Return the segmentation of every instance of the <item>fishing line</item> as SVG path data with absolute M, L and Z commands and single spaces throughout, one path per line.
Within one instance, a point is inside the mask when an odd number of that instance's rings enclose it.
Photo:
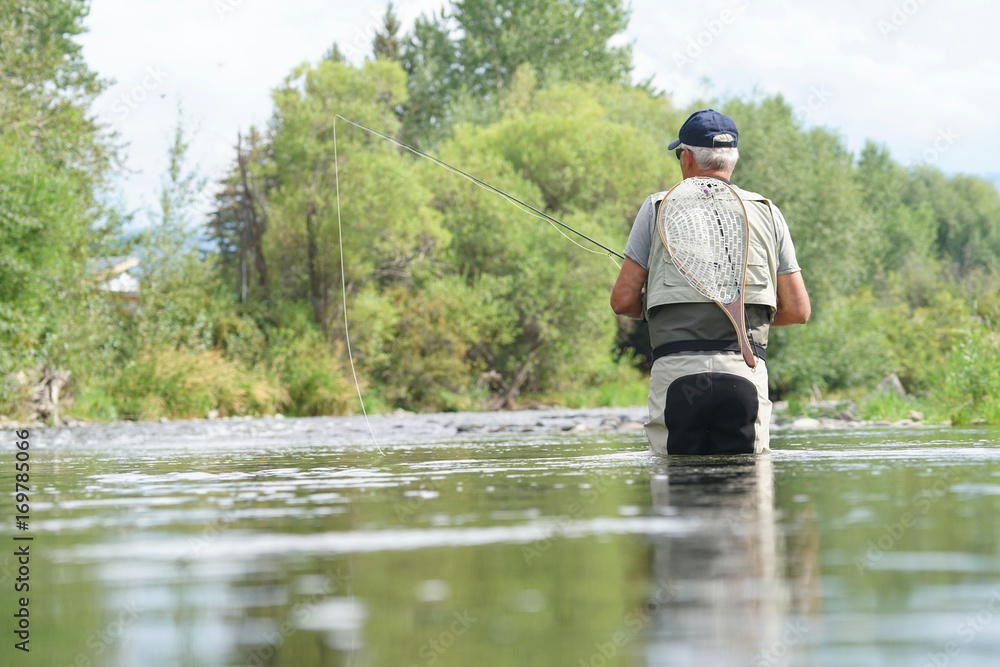
M 556 225 L 568 230 L 606 251 L 608 257 L 614 261 L 612 255 L 624 260 L 624 256 L 590 237 L 582 233 L 549 215 L 494 186 L 468 173 L 414 147 L 338 114 L 334 115 L 334 135 L 336 139 L 336 119 L 340 119 L 363 130 L 388 141 L 417 155 L 426 158 L 449 171 L 465 178 L 482 188 L 500 195 L 520 210 L 534 217 L 545 220 L 565 237 L 579 247 L 589 252 L 600 255 L 605 254 L 583 246 L 561 231 Z
M 342 281 L 342 290 L 345 331 L 345 338 L 352 372 L 365 421 L 372 437 L 380 454 L 383 454 L 373 430 L 364 404 L 356 371 L 350 341 L 347 311 L 346 280 L 343 251 L 343 243 L 339 183 L 339 168 L 336 133 L 336 117 L 334 123 L 334 150 L 338 235 L 340 255 L 340 269 Z
M 447 170 L 468 180 L 482 189 L 498 194 L 517 209 L 533 217 L 544 220 L 566 239 L 578 247 L 590 253 L 607 256 L 620 270 L 621 266 L 614 257 L 624 260 L 624 256 L 617 252 L 549 215 L 494 186 L 468 173 L 414 147 L 338 114 L 335 113 L 333 127 L 336 195 L 343 307 L 345 328 L 345 336 L 352 372 L 365 420 L 377 448 L 382 453 L 372 428 L 365 408 L 355 367 L 348 329 L 346 278 L 344 267 L 339 178 L 339 165 L 337 145 L 337 119 L 342 120 L 360 129 L 383 139 L 416 155 L 427 159 Z M 560 227 L 568 230 L 604 250 L 604 253 L 584 246 L 563 232 Z

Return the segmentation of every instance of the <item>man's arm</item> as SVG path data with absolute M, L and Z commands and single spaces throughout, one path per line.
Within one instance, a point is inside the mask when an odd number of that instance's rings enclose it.
M 611 294 L 611 307 L 616 314 L 629 316 L 635 319 L 642 319 L 642 289 L 647 277 L 647 270 L 630 258 L 626 256 Z
M 776 289 L 777 293 L 777 310 L 770 326 L 782 326 L 794 324 L 803 324 L 809 319 L 811 312 L 810 301 L 800 271 L 777 275 Z

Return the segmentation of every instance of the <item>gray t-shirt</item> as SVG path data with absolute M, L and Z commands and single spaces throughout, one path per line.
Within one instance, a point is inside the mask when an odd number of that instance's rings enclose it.
M 698 340 L 726 340 L 736 338 L 733 325 L 719 307 L 711 303 L 686 303 L 682 304 L 670 304 L 653 308 L 649 313 L 649 331 L 651 343 L 654 349 L 660 345 L 677 341 Z M 645 200 L 636 217 L 625 249 L 624 254 L 647 270 L 652 240 L 656 232 L 654 214 L 655 204 L 663 199 L 667 192 L 660 192 L 649 197 Z M 778 261 L 777 274 L 786 274 L 800 271 L 786 221 L 778 208 L 772 204 L 769 209 L 773 212 L 774 229 Z M 768 341 L 770 318 L 770 307 L 749 305 L 745 308 L 747 333 L 751 340 L 765 347 Z

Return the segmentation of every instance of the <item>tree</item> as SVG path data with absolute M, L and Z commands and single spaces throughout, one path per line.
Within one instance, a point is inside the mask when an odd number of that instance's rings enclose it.
M 872 214 L 878 231 L 869 236 L 873 245 L 877 244 L 877 258 L 882 268 L 889 272 L 898 271 L 912 261 L 923 261 L 937 257 L 937 224 L 930 206 L 926 202 L 912 207 L 904 202 L 904 195 L 908 187 L 910 178 L 905 169 L 893 160 L 885 147 L 869 141 L 860 154 L 857 165 L 856 178 L 861 189 L 865 208 Z
M 803 130 L 797 126 L 790 107 L 781 96 L 757 101 L 730 100 L 722 108 L 740 127 L 739 158 L 733 177 L 737 185 L 768 197 L 779 207 L 788 223 L 795 246 L 798 260 L 816 304 L 821 309 L 824 301 L 834 294 L 848 294 L 871 281 L 878 251 L 882 247 L 881 230 L 864 204 L 864 196 L 855 174 L 854 158 L 841 137 L 823 128 Z
M 453 18 L 460 35 L 457 40 L 460 57 L 458 64 L 466 87 L 477 96 L 489 98 L 506 88 L 518 66 L 529 62 L 538 71 L 541 84 L 556 81 L 590 81 L 627 82 L 631 67 L 631 51 L 629 46 L 609 46 L 609 40 L 627 27 L 629 12 L 624 3 L 614 0 L 457 0 L 453 6 Z
M 400 126 L 394 110 L 405 98 L 405 76 L 398 64 L 383 60 L 365 63 L 362 68 L 328 61 L 298 68 L 274 94 L 276 110 L 272 126 L 275 188 L 269 195 L 272 215 L 264 251 L 277 272 L 277 285 L 285 299 L 310 301 L 316 320 L 327 333 L 333 330 L 332 306 L 340 301 L 339 222 L 344 229 L 345 280 L 352 291 L 370 279 L 382 284 L 415 284 L 429 270 L 434 248 L 447 245 L 447 235 L 440 226 L 439 216 L 426 205 L 427 194 L 412 177 L 410 163 L 383 140 L 377 139 L 344 121 L 338 123 L 337 147 L 341 216 L 338 220 L 334 135 L 335 112 L 391 135 Z
M 195 232 L 195 227 L 190 216 L 199 196 L 206 186 L 206 181 L 196 168 L 191 168 L 186 164 L 191 141 L 189 122 L 184 116 L 182 107 L 178 102 L 177 119 L 168 153 L 168 169 L 161 179 L 159 220 L 144 231 L 146 252 L 144 273 L 147 279 L 155 282 L 163 276 L 177 273 L 179 261 L 191 246 Z
M 50 360 L 62 346 L 54 344 L 66 329 L 62 321 L 68 304 L 92 287 L 85 278 L 87 257 L 100 251 L 110 235 L 108 222 L 116 219 L 102 208 L 97 194 L 105 187 L 117 154 L 113 139 L 89 112 L 91 104 L 106 85 L 85 63 L 75 37 L 82 33 L 87 4 L 78 0 L 0 0 L 0 123 L 0 378 L 16 369 Z M 0 404 L 10 399 L 5 381 L 0 383 Z
M 622 0 L 456 0 L 447 12 L 419 18 L 403 49 L 401 61 L 408 75 L 409 104 L 405 108 L 405 136 L 412 141 L 423 142 L 441 137 L 441 131 L 451 125 L 450 113 L 457 99 L 468 96 L 482 104 L 495 107 L 502 104 L 507 89 L 518 67 L 529 63 L 536 72 L 541 85 L 561 81 L 598 81 L 627 83 L 632 66 L 630 46 L 610 46 L 608 41 L 627 27 L 628 10 Z
M 381 29 L 377 31 L 373 41 L 373 54 L 376 59 L 381 58 L 398 61 L 400 56 L 401 46 L 401 41 L 398 36 L 401 25 L 394 11 L 393 3 L 391 1 L 387 6 Z
M 450 36 L 445 13 L 442 9 L 439 14 L 418 18 L 402 49 L 400 63 L 406 72 L 407 100 L 403 107 L 403 121 L 402 136 L 405 141 L 412 144 L 434 144 L 434 137 L 444 136 L 450 127 L 449 107 L 462 86 L 457 64 L 459 56 L 458 47 Z
M 270 287 L 266 260 L 263 250 L 263 239 L 267 229 L 267 201 L 266 197 L 267 171 L 270 160 L 269 147 L 256 129 L 252 127 L 246 137 L 239 133 L 236 148 L 236 163 L 220 184 L 223 188 L 215 194 L 217 204 L 207 225 L 206 236 L 216 244 L 219 254 L 219 267 L 225 275 L 234 280 L 240 303 L 248 303 L 252 283 L 256 282 L 259 298 L 265 302 L 269 301 Z
M 915 169 L 904 195 L 904 202 L 914 209 L 924 202 L 932 208 L 937 228 L 937 242 L 941 256 L 955 263 L 962 275 L 977 267 L 994 272 L 1000 269 L 1000 194 L 992 184 L 975 177 L 960 174 L 949 178 L 936 169 L 925 166 Z
M 219 278 L 195 243 L 200 227 L 194 219 L 195 207 L 207 183 L 198 168 L 188 163 L 192 134 L 190 123 L 178 104 L 177 119 L 167 153 L 169 166 L 161 178 L 160 209 L 150 226 L 140 233 L 137 243 L 141 257 L 141 297 L 133 318 L 137 328 L 137 350 L 160 346 L 185 346 L 195 349 L 210 349 L 214 344 L 218 286 Z
M 591 255 L 545 223 L 468 182 L 430 165 L 420 170 L 452 238 L 451 255 L 457 274 L 464 276 L 478 303 L 501 303 L 506 305 L 488 337 L 467 342 L 467 355 L 474 367 L 500 374 L 499 405 L 511 406 L 521 391 L 547 391 L 585 383 L 610 362 L 617 326 L 605 303 L 617 269 L 601 255 Z M 524 201 L 537 204 L 575 228 L 614 247 L 622 247 L 634 213 L 645 196 L 680 178 L 676 162 L 645 129 L 611 121 L 607 110 L 594 100 L 600 88 L 602 97 L 614 106 L 616 94 L 630 95 L 628 87 L 605 84 L 571 85 L 566 83 L 526 96 L 521 105 L 501 120 L 483 127 L 461 126 L 441 148 L 441 156 Z

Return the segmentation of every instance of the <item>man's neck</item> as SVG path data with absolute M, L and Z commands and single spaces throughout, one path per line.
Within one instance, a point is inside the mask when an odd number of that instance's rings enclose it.
M 711 177 L 720 179 L 730 183 L 731 180 L 731 172 L 728 172 L 720 170 L 698 170 L 686 177 Z

